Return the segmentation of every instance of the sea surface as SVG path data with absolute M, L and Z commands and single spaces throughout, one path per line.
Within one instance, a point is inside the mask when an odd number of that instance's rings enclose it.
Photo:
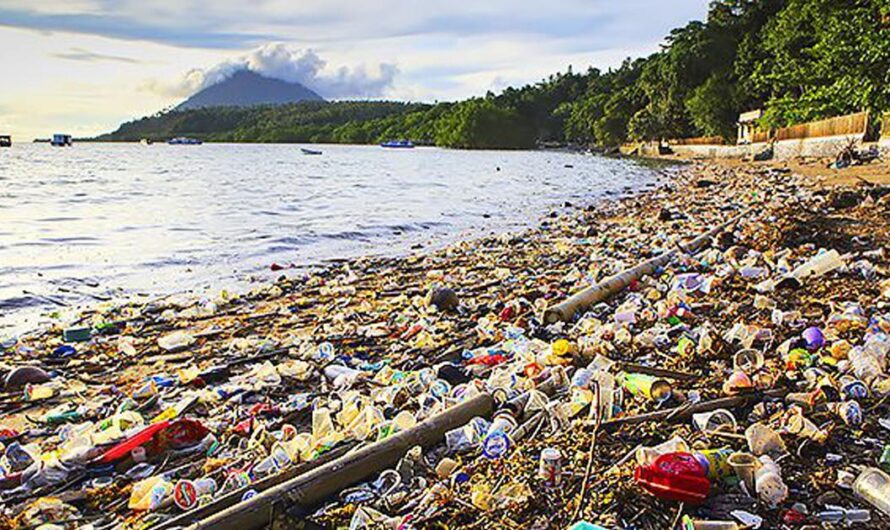
M 323 151 L 321 156 L 304 155 L 296 145 L 207 144 L 196 146 L 79 143 L 70 148 L 53 148 L 46 144 L 18 144 L 0 151 L 0 337 L 40 323 L 53 313 L 124 296 L 152 297 L 181 292 L 208 293 L 276 278 L 270 265 L 322 266 L 327 260 L 370 254 L 397 254 L 488 234 L 516 230 L 529 226 L 551 211 L 589 202 L 606 194 L 629 193 L 655 183 L 658 173 L 630 161 L 554 151 L 463 151 L 432 148 L 388 149 L 372 146 L 310 146 Z

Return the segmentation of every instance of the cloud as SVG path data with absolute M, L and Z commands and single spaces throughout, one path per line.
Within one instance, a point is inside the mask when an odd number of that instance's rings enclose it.
M 56 53 L 52 54 L 53 57 L 70 60 L 89 62 L 105 61 L 118 62 L 133 64 L 140 64 L 141 61 L 131 58 L 122 56 L 110 55 L 92 52 L 82 48 L 70 48 L 68 52 Z
M 46 13 L 16 9 L 0 8 L 0 26 L 32 29 L 42 31 L 72 32 L 126 40 L 139 40 L 159 42 L 185 47 L 206 47 L 224 49 L 236 49 L 277 38 L 270 34 L 217 31 L 213 25 L 198 23 L 179 24 L 175 22 L 153 23 L 143 21 L 131 16 L 103 13 Z
M 207 69 L 194 69 L 172 84 L 152 80 L 146 83 L 144 88 L 166 96 L 186 97 L 204 88 L 219 83 L 238 71 L 249 70 L 268 77 L 302 84 L 328 99 L 380 97 L 391 88 L 398 69 L 394 64 L 382 63 L 370 70 L 363 64 L 352 67 L 341 66 L 332 70 L 327 69 L 327 62 L 311 49 L 303 50 L 290 47 L 283 43 L 268 43 L 236 59 L 225 61 Z

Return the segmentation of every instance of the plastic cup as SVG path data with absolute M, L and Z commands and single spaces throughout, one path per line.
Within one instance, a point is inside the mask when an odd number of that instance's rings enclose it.
M 746 489 L 750 494 L 754 494 L 755 488 L 755 473 L 759 462 L 753 454 L 742 452 L 735 452 L 728 459 L 728 464 L 732 467 L 740 481 L 745 485 Z
M 699 430 L 703 432 L 710 432 L 726 430 L 731 427 L 730 431 L 735 431 L 737 427 L 737 423 L 733 414 L 728 409 L 717 409 L 713 411 L 693 414 L 692 419 L 693 425 Z
M 753 373 L 759 370 L 764 365 L 764 357 L 761 351 L 751 348 L 741 350 L 734 355 L 733 359 L 734 369 L 748 373 Z
M 784 442 L 778 432 L 777 432 L 767 425 L 762 423 L 755 423 L 748 427 L 745 432 L 745 437 L 748 443 L 750 452 L 757 456 L 769 454 L 777 454 L 786 453 L 786 448 Z

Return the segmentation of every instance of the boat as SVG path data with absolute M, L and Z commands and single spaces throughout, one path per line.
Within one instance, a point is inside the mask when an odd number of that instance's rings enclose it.
M 409 140 L 390 140 L 380 144 L 381 147 L 388 148 L 414 148 L 414 144 Z
M 73 143 L 71 135 L 65 134 L 54 134 L 50 142 L 52 146 L 62 147 L 67 146 L 71 146 Z
M 302 154 L 307 155 L 322 155 L 323 153 L 322 151 L 305 148 L 300 148 Z
M 143 138 L 140 140 L 140 144 L 148 146 L 153 144 L 153 140 L 147 138 Z
M 171 139 L 166 142 L 170 145 L 200 145 L 204 142 L 198 139 L 185 137 L 177 137 Z
M 0 147 L 11 147 L 12 143 L 12 141 L 11 136 L 7 135 L 0 135 Z

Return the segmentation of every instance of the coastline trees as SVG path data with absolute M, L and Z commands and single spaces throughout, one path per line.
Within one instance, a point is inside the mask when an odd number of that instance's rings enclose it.
M 620 67 L 603 71 L 592 68 L 583 73 L 556 73 L 537 83 L 452 103 L 423 104 L 391 102 L 309 102 L 272 107 L 198 109 L 170 112 L 124 124 L 118 131 L 99 139 L 127 140 L 192 135 L 213 141 L 373 143 L 405 137 L 419 143 L 459 148 L 528 148 L 541 141 L 613 146 L 626 141 L 695 136 L 733 137 L 739 113 L 762 107 L 765 111 L 763 125 L 777 127 L 867 109 L 875 113 L 890 112 L 890 0 L 712 0 L 705 21 L 693 21 L 669 33 L 661 50 L 645 58 L 625 60 Z

